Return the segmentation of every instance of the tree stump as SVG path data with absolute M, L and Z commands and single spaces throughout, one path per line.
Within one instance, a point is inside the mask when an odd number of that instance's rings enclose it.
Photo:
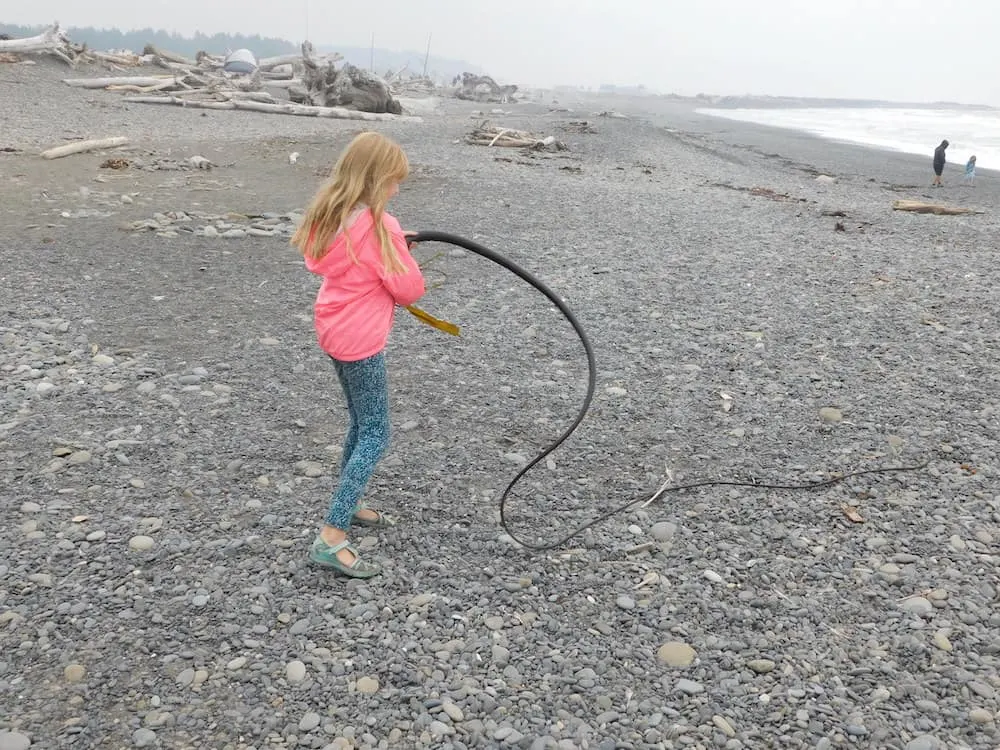
M 508 103 L 517 90 L 517 85 L 510 85 L 500 86 L 489 76 L 480 76 L 466 72 L 452 80 L 453 84 L 458 86 L 455 96 L 460 99 L 482 102 Z
M 321 64 L 313 58 L 311 47 L 307 42 L 303 47 L 303 68 L 302 85 L 288 88 L 289 97 L 294 103 L 323 107 L 341 107 L 364 112 L 402 114 L 402 106 L 392 95 L 388 85 L 383 79 L 346 62 L 339 70 L 335 65 L 335 60 L 328 60 Z

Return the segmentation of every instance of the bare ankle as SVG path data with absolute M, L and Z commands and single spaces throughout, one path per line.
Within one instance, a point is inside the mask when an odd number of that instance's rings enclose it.
M 336 527 L 328 525 L 324 525 L 320 532 L 320 538 L 327 544 L 331 546 L 338 544 L 346 540 L 347 536 L 345 531 Z

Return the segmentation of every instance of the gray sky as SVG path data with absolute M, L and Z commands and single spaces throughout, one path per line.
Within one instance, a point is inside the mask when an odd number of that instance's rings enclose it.
M 993 51 L 1000 32 L 1000 0 L 595 0 L 505 0 L 501 2 L 470 2 L 466 0 L 282 0 L 172 0 L 168 2 L 136 2 L 132 0 L 33 0 L 29 3 L 6 3 L 3 20 L 10 23 L 46 23 L 57 19 L 64 25 L 130 28 L 160 27 L 185 33 L 228 31 L 280 36 L 299 43 L 308 29 L 313 43 L 367 46 L 374 30 L 376 47 L 423 50 L 431 32 L 433 54 L 475 62 L 501 82 L 524 84 L 643 84 L 660 91 L 685 94 L 714 93 L 856 97 L 924 101 L 948 100 L 1000 105 L 1000 54 Z

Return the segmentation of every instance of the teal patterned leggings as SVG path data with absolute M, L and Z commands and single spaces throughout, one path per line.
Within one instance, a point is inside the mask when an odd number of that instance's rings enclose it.
M 339 483 L 332 497 L 326 521 L 329 525 L 345 531 L 349 528 L 353 514 L 362 506 L 361 497 L 376 467 L 389 445 L 390 431 L 387 378 L 384 353 L 380 353 L 363 360 L 351 362 L 334 361 L 335 368 L 346 398 L 350 422 L 344 445 L 341 463 Z

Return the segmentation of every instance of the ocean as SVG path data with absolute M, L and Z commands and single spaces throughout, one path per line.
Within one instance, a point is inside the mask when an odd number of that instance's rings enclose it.
M 977 155 L 977 168 L 1000 170 L 1000 110 L 929 109 L 885 107 L 879 108 L 726 109 L 702 108 L 699 113 L 775 127 L 799 130 L 824 138 L 931 157 L 936 146 L 945 138 L 950 142 L 947 154 L 949 163 L 964 165 L 970 155 Z

